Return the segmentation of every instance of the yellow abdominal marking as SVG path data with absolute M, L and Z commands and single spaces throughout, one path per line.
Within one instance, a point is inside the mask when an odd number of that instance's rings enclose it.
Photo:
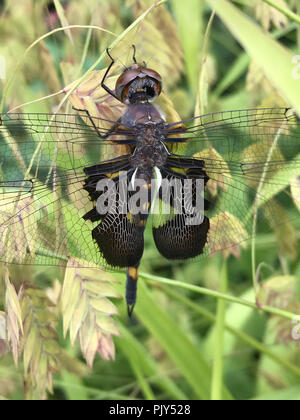
M 138 269 L 134 267 L 129 267 L 128 272 L 129 276 L 134 280 L 137 280 L 138 276 Z

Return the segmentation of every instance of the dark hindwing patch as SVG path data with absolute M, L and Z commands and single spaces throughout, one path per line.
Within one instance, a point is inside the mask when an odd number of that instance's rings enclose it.
M 171 206 L 180 204 L 179 209 L 179 213 L 173 207 L 173 215 L 165 220 L 157 218 L 158 222 L 154 224 L 153 231 L 153 235 L 156 246 L 160 253 L 167 259 L 178 259 L 178 260 L 194 258 L 204 253 L 204 248 L 207 243 L 210 226 L 210 221 L 203 213 L 209 209 L 210 205 L 209 201 L 205 199 L 204 194 L 205 187 L 209 179 L 205 170 L 205 166 L 203 161 L 191 158 L 177 157 L 170 157 L 162 171 L 162 176 L 169 181 L 176 181 L 180 183 L 180 189 L 182 193 L 179 199 L 175 197 L 173 189 L 169 196 Z M 197 198 L 202 200 L 202 210 L 196 210 Z M 186 189 L 185 183 L 188 179 L 191 183 L 190 188 Z M 201 185 L 201 189 L 197 188 L 197 180 L 202 181 Z M 164 201 L 160 190 L 160 200 Z M 194 217 L 198 215 L 198 219 Z
M 115 211 L 104 214 L 99 213 L 96 204 L 93 209 L 86 213 L 83 218 L 94 223 L 100 222 L 92 231 L 92 237 L 96 242 L 102 255 L 108 264 L 113 267 L 123 267 L 134 266 L 138 263 L 142 256 L 144 248 L 144 240 L 143 235 L 144 231 L 144 227 L 139 225 L 131 216 L 128 212 L 120 212 L 119 206 L 124 204 L 120 199 L 120 193 L 119 189 L 120 181 L 119 171 L 126 171 L 129 178 L 132 174 L 130 167 L 127 156 L 90 167 L 84 169 L 87 177 L 83 188 L 87 191 L 91 200 L 96 203 L 104 191 L 97 191 L 97 185 L 100 180 L 108 180 L 113 181 L 116 203 Z M 106 190 L 108 196 L 114 194 Z
M 101 254 L 109 266 L 123 268 L 137 265 L 142 257 L 144 249 L 144 232 L 147 219 L 147 216 L 139 213 L 134 216 L 130 213 L 128 206 L 128 200 L 131 194 L 124 196 L 121 190 L 121 185 L 128 184 L 132 177 L 134 171 L 128 162 L 128 157 L 126 156 L 120 159 L 93 166 L 85 169 L 87 177 L 83 188 L 88 192 L 91 201 L 95 202 L 95 207 L 83 216 L 84 219 L 99 224 L 92 231 L 92 237 L 96 242 Z M 105 187 L 104 190 L 98 187 L 98 182 L 104 180 L 110 182 L 110 186 Z M 101 207 L 98 205 L 100 201 L 104 205 L 111 210 L 102 212 Z M 109 201 L 112 197 L 116 198 L 110 208 Z
M 202 223 L 198 225 L 186 225 L 186 215 L 175 215 L 173 219 L 167 222 L 163 225 L 157 228 L 153 228 L 153 235 L 156 246 L 160 253 L 167 259 L 187 259 L 196 257 L 202 254 L 205 246 L 207 242 L 207 238 L 210 226 L 209 220 L 205 215 Z
M 143 255 L 144 245 L 144 228 L 141 227 L 129 220 L 127 215 L 121 214 L 107 214 L 98 226 L 93 229 L 92 234 L 94 240 L 96 241 L 100 251 L 108 264 L 114 267 L 125 267 L 137 265 Z

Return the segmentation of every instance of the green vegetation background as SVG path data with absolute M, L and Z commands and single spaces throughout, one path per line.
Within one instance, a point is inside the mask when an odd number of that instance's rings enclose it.
M 106 361 L 96 356 L 92 370 L 87 369 L 77 342 L 72 349 L 69 339 L 63 337 L 62 320 L 58 326 L 58 344 L 65 351 L 60 359 L 61 373 L 55 374 L 53 394 L 46 394 L 49 399 L 284 399 L 300 399 L 300 342 L 292 339 L 293 322 L 292 315 L 299 313 L 300 276 L 299 244 L 285 254 L 273 233 L 257 235 L 255 244 L 257 277 L 270 307 L 282 308 L 285 316 L 281 317 L 271 310 L 259 311 L 255 308 L 250 246 L 242 250 L 239 258 L 219 256 L 204 259 L 196 264 L 170 264 L 150 257 L 155 252 L 151 237 L 147 238 L 147 250 L 139 286 L 139 301 L 133 323 L 127 319 L 124 302 L 116 303 L 120 313 L 118 324 L 122 337 L 114 338 L 116 350 L 115 361 Z M 250 1 L 246 0 L 227 1 L 169 0 L 148 14 L 142 22 L 142 35 L 126 36 L 119 48 L 120 59 L 125 61 L 130 55 L 130 44 L 143 42 L 143 59 L 162 74 L 167 92 L 181 118 L 207 112 L 263 106 L 293 106 L 300 110 L 299 80 L 295 82 L 291 74 L 300 75 L 297 58 L 300 41 L 300 17 L 289 12 L 300 10 L 297 0 Z M 32 43 L 44 34 L 60 26 L 77 25 L 95 25 L 119 35 L 154 2 L 145 0 L 38 1 L 24 0 L 17 2 L 0 1 L 0 55 L 6 58 L 7 82 L 13 73 L 14 78 L 8 91 L 4 90 L 4 80 L 0 81 L 4 110 L 59 92 L 62 88 L 82 76 L 114 40 L 114 36 L 93 29 L 75 28 L 53 34 L 31 49 L 16 70 L 15 65 Z M 45 384 L 33 385 L 28 371 L 25 376 L 27 386 L 24 393 L 22 356 L 16 368 L 11 355 L 5 354 L 0 359 L 0 399 L 44 398 Z M 63 280 L 63 271 L 56 269 L 27 267 L 23 269 L 14 266 L 10 274 L 17 289 L 23 281 L 55 294 Z M 21 107 L 25 112 L 54 112 L 63 95 L 56 96 Z M 0 289 L 0 310 L 4 310 L 4 280 Z M 115 274 L 120 281 L 119 291 L 123 294 L 125 274 Z M 269 4 L 287 10 L 284 15 Z M 282 234 L 281 245 L 290 240 Z M 225 293 L 225 299 L 218 299 L 218 293 Z M 212 16 L 212 7 L 216 7 L 216 15 Z M 105 60 L 97 68 L 105 68 Z M 43 375 L 53 375 L 49 369 Z M 69 109 L 65 103 L 61 111 Z

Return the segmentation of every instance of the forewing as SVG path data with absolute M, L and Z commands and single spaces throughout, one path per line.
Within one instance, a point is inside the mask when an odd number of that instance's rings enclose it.
M 101 120 L 97 120 L 96 126 L 100 128 L 96 130 L 88 125 L 89 117 L 84 114 L 80 117 L 72 115 L 29 114 L 7 114 L 1 116 L 0 138 L 0 260 L 8 262 L 50 265 L 64 265 L 68 255 L 76 256 L 87 261 L 91 265 L 109 266 L 92 237 L 93 223 L 83 219 L 84 215 L 94 207 L 87 192 L 83 187 L 86 176 L 84 169 L 89 166 L 100 165 L 104 162 L 105 170 L 110 173 L 127 165 L 118 164 L 118 156 L 124 156 L 124 146 L 108 139 L 101 138 L 107 131 L 101 127 Z M 124 135 L 116 135 L 115 138 L 125 141 Z M 112 127 L 115 122 L 110 122 Z
M 210 209 L 204 212 L 210 223 L 204 254 L 213 254 L 220 251 L 231 252 L 239 256 L 238 244 L 251 237 L 259 227 L 266 231 L 268 226 L 276 229 L 284 224 L 289 225 L 292 219 L 296 219 L 298 215 L 289 196 L 289 188 L 297 183 L 300 175 L 300 127 L 299 120 L 292 110 L 274 108 L 233 111 L 206 115 L 182 123 L 186 128 L 180 128 L 180 123 L 169 125 L 167 145 L 177 141 L 180 147 L 180 152 L 184 155 L 203 160 L 209 180 L 205 190 L 205 197 L 210 203 Z M 256 215 L 256 221 L 252 218 Z

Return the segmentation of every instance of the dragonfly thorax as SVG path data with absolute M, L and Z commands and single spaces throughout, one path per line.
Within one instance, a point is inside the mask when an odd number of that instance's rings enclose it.
M 131 127 L 139 132 L 146 128 L 150 126 L 154 126 L 157 128 L 161 127 L 165 125 L 165 121 L 163 117 L 157 108 L 153 104 L 145 102 L 146 103 L 130 104 L 127 108 L 125 113 L 121 119 L 121 123 L 127 127 Z
M 153 124 L 144 127 L 137 139 L 136 147 L 132 156 L 131 161 L 132 166 L 136 168 L 146 168 L 161 167 L 165 165 L 168 155 L 168 151 L 165 146 L 163 142 L 163 137 L 160 131 L 155 124 Z

